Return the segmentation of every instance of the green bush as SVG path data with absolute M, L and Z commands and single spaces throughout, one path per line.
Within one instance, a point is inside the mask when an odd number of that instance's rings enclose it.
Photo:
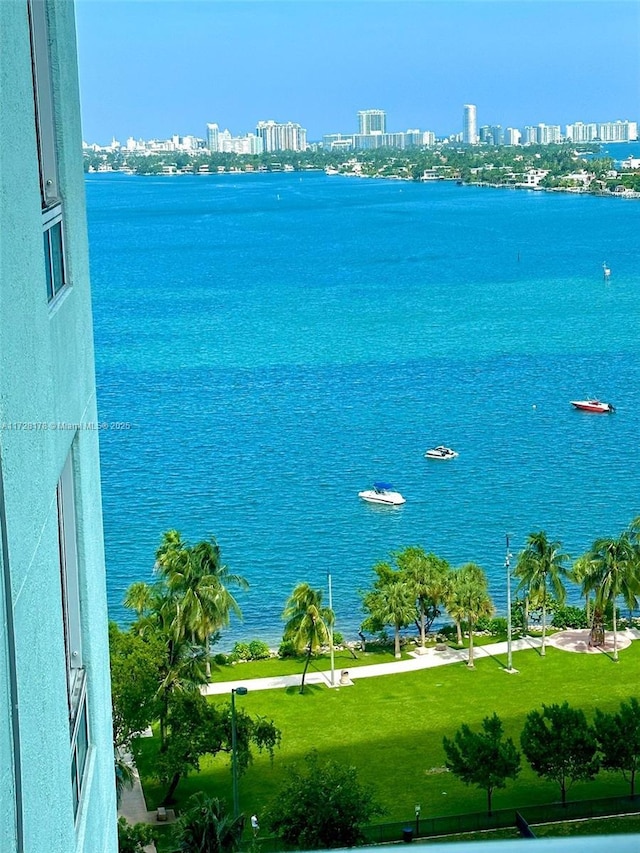
M 297 657 L 297 652 L 294 645 L 291 641 L 283 641 L 280 646 L 278 650 L 278 656 L 281 658 L 293 658 Z
M 490 620 L 489 628 L 488 629 L 492 635 L 501 635 L 507 633 L 508 626 L 506 617 L 495 617 Z
M 335 631 L 333 635 L 333 639 L 334 645 L 342 645 L 344 642 L 344 638 L 341 632 Z
M 246 642 L 236 642 L 230 656 L 231 660 L 240 661 L 247 661 L 251 659 L 250 645 Z
M 589 623 L 584 608 L 568 605 L 563 606 L 558 606 L 553 610 L 552 621 L 554 627 L 561 629 L 571 628 L 574 629 L 583 629 L 589 627 Z
M 221 666 L 225 665 L 229 662 L 229 658 L 224 653 L 218 653 L 213 657 L 213 661 L 216 665 Z
M 260 660 L 270 658 L 270 649 L 267 643 L 261 640 L 253 639 L 248 645 L 251 660 Z

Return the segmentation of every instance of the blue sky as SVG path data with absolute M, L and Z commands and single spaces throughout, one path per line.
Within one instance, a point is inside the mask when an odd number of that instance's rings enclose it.
M 324 133 L 357 131 L 357 110 L 375 108 L 386 110 L 389 131 L 416 127 L 443 135 L 461 131 L 463 103 L 477 104 L 479 125 L 563 124 L 575 121 L 640 120 L 640 3 L 629 0 L 574 0 L 565 3 L 554 0 L 359 0 L 350 3 L 339 0 L 180 0 L 76 0 L 84 139 L 104 144 L 113 138 L 165 138 L 175 133 L 204 136 L 206 122 L 216 122 L 236 136 L 254 130 L 257 120 L 295 121 L 307 128 L 309 140 L 319 139 Z

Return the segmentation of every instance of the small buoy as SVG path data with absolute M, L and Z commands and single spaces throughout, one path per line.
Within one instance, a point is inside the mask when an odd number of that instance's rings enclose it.
M 532 409 L 536 410 L 537 408 L 536 404 L 533 404 L 532 407 Z

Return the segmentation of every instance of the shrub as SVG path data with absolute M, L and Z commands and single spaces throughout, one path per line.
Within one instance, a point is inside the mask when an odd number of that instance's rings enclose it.
M 268 644 L 261 640 L 251 640 L 248 646 L 251 660 L 262 660 L 270 657 L 270 650 Z
M 246 661 L 251 659 L 250 645 L 245 642 L 236 642 L 230 656 L 232 660 L 241 661 Z
M 488 629 L 492 635 L 497 635 L 506 634 L 508 626 L 506 617 L 495 617 L 490 620 L 489 629 Z
M 214 656 L 213 660 L 216 665 L 221 666 L 228 664 L 228 656 L 222 653 L 218 653 Z
M 553 612 L 552 621 L 554 627 L 561 629 L 571 628 L 574 629 L 583 629 L 589 627 L 589 623 L 584 608 L 567 605 L 556 607 Z
M 342 633 L 336 631 L 333 635 L 333 639 L 334 645 L 342 645 L 344 642 L 344 638 L 342 634 Z
M 278 652 L 278 656 L 281 658 L 293 658 L 297 657 L 297 652 L 294 645 L 291 641 L 283 641 L 280 645 Z

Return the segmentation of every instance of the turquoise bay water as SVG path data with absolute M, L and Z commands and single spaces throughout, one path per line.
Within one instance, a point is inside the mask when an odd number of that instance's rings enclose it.
M 543 528 L 577 556 L 598 536 L 615 535 L 640 511 L 639 475 L 640 380 L 640 203 L 618 199 L 342 178 L 313 173 L 161 178 L 101 175 L 87 177 L 100 420 L 130 422 L 131 429 L 100 434 L 109 601 L 112 617 L 122 619 L 122 593 L 133 580 L 149 578 L 162 531 L 175 526 L 190 540 L 216 535 L 229 568 L 246 576 L 252 588 L 239 596 L 246 619 L 226 635 L 223 646 L 240 637 L 280 638 L 282 604 L 297 581 L 325 587 L 331 570 L 339 628 L 351 636 L 361 620 L 358 592 L 371 581 L 371 565 L 408 545 L 419 544 L 458 565 L 473 559 L 487 569 L 497 607 L 504 606 L 504 535 L 511 533 L 513 552 L 522 548 L 528 532 Z M 408 500 L 401 509 L 374 508 L 358 500 L 357 493 L 377 479 L 390 480 Z M 613 417 L 573 412 L 568 401 L 594 394 L 617 405 Z M 442 464 L 423 459 L 425 448 L 442 442 L 459 450 L 459 459 Z M 602 281 L 605 260 L 612 270 L 610 282 Z

